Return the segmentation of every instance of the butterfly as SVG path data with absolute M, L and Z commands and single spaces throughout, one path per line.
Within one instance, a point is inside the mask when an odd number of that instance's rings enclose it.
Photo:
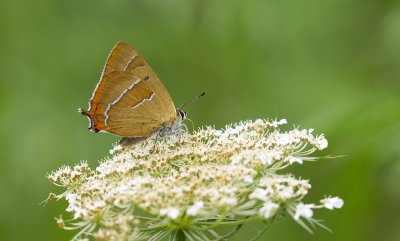
M 118 42 L 111 51 L 108 57 L 99 82 L 96 87 L 89 102 L 89 107 L 87 111 L 79 108 L 79 112 L 87 117 L 90 123 L 89 130 L 96 132 L 105 132 L 113 134 L 124 138 L 120 141 L 120 145 L 132 145 L 136 143 L 147 139 L 154 135 L 160 137 L 182 133 L 186 127 L 183 122 L 186 118 L 186 112 L 180 108 L 176 108 L 170 95 L 156 74 L 141 55 L 132 47 L 123 42 Z

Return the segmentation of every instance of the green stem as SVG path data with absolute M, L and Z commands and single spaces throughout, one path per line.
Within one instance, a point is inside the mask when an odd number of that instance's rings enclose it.
M 266 223 L 265 227 L 258 233 L 256 237 L 250 240 L 251 241 L 255 241 L 260 238 L 271 225 L 274 220 L 276 216 L 275 214 L 268 222 L 263 222 Z
M 254 221 L 259 220 L 262 218 L 258 216 L 254 216 L 254 217 L 247 218 L 239 220 L 233 221 L 218 221 L 218 225 L 212 225 L 205 228 L 200 228 L 195 230 L 202 231 L 208 230 L 210 229 L 220 225 L 236 225 L 245 224 Z M 205 222 L 196 222 L 196 224 L 208 224 Z
M 255 217 L 246 218 L 241 220 L 233 221 L 224 222 L 223 225 L 235 225 L 244 224 L 255 221 L 261 219 L 259 216 L 253 216 Z
M 163 225 L 148 227 L 150 228 L 141 228 L 140 231 L 145 232 L 154 230 L 158 230 L 165 229 L 169 226 L 164 224 Z
M 213 223 L 212 225 L 202 228 L 199 228 L 195 230 L 202 231 L 206 231 L 214 228 L 219 226 L 223 220 L 225 216 L 223 212 L 218 219 L 214 222 Z
M 213 241 L 226 241 L 231 237 L 238 232 L 243 225 L 244 224 L 240 224 L 236 226 L 235 229 L 234 229 L 230 232 L 224 236 L 216 240 Z
M 183 232 L 181 229 L 177 231 L 176 241 L 186 241 L 186 236 L 184 232 Z

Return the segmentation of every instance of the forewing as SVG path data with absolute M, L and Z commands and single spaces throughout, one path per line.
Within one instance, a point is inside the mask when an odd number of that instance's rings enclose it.
M 107 59 L 107 61 L 103 71 L 103 75 L 116 71 L 129 71 L 139 66 L 143 66 L 147 65 L 143 57 L 133 48 L 124 42 L 118 42 L 115 46 L 111 51 Z
M 130 73 L 135 76 L 139 76 L 144 79 L 149 86 L 157 93 L 158 98 L 162 99 L 164 107 L 170 112 L 174 112 L 175 114 L 176 109 L 170 95 L 157 75 L 147 63 L 140 53 L 133 48 L 128 45 L 124 43 L 120 42 L 120 45 L 124 47 L 129 54 L 130 58 L 129 61 L 127 57 L 125 59 L 126 64 L 122 64 L 121 67 L 124 66 L 124 71 Z
M 106 123 L 112 133 L 122 136 L 129 137 L 133 137 L 148 136 L 154 133 L 163 126 L 175 122 L 177 118 L 176 111 L 177 110 L 170 108 L 174 106 L 172 102 L 167 102 L 162 95 L 147 82 L 148 80 L 142 78 L 140 82 L 132 88 L 126 89 L 109 107 L 109 109 L 106 114 Z

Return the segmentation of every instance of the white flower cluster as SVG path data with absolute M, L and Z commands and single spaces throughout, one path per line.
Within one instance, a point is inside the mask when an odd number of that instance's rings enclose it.
M 160 240 L 168 236 L 170 240 L 205 240 L 226 239 L 232 234 L 222 235 L 215 231 L 217 227 L 236 224 L 240 225 L 256 220 L 270 221 L 280 212 L 286 212 L 302 225 L 309 229 L 301 220 L 317 223 L 313 218 L 313 209 L 320 208 L 334 209 L 342 207 L 343 201 L 336 197 L 322 199 L 320 205 L 301 203 L 311 187 L 307 180 L 298 179 L 289 174 L 276 174 L 277 171 L 295 163 L 318 159 L 309 155 L 327 147 L 327 141 L 323 135 L 313 135 L 311 130 L 302 130 L 296 129 L 283 132 L 279 130 L 279 126 L 286 124 L 286 120 L 270 121 L 260 119 L 255 121 L 245 121 L 229 126 L 222 130 L 206 127 L 192 134 L 184 133 L 180 136 L 167 137 L 155 143 L 153 139 L 128 148 L 117 146 L 111 151 L 113 157 L 101 162 L 93 171 L 84 161 L 73 167 L 64 167 L 48 175 L 48 179 L 55 184 L 65 188 L 65 193 L 51 196 L 57 200 L 64 199 L 69 203 L 66 211 L 72 214 L 71 226 L 61 218 L 56 219 L 60 226 L 67 229 L 75 228 L 80 230 L 73 239 L 118 240 Z

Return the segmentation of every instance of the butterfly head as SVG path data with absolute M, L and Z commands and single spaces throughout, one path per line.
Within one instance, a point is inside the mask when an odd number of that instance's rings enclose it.
M 187 117 L 187 112 L 186 112 L 182 109 L 177 109 L 177 113 L 178 117 L 180 117 L 181 122 L 182 121 L 186 119 Z
M 198 96 L 195 97 L 187 101 L 178 108 L 177 109 L 177 114 L 179 118 L 180 116 L 180 121 L 182 121 L 186 119 L 187 119 L 187 113 L 182 109 L 186 104 L 196 101 L 200 98 L 204 96 L 207 93 L 205 92 L 204 92 Z

